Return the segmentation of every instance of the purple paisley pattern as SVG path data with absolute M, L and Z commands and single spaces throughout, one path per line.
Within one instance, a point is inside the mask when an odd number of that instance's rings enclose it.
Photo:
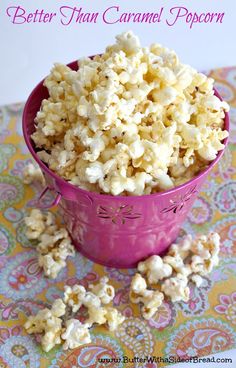
M 203 315 L 205 311 L 209 308 L 208 293 L 211 288 L 212 284 L 212 283 L 209 279 L 205 278 L 204 279 L 203 283 L 200 287 L 196 287 L 194 284 L 190 284 L 190 297 L 188 302 L 184 302 L 178 303 L 177 302 L 176 307 L 182 311 L 183 315 L 187 317 L 190 316 L 198 316 Z
M 231 294 L 232 295 L 220 294 L 218 297 L 220 304 L 216 305 L 215 308 L 214 308 L 217 313 L 223 315 L 226 319 L 232 323 L 232 325 L 236 325 L 236 291 Z
M 214 197 L 214 201 L 215 205 L 220 212 L 230 214 L 235 213 L 236 205 L 236 181 L 230 181 L 218 187 Z
M 3 176 L 0 176 L 0 209 L 1 211 L 10 206 L 18 202 L 23 198 L 24 194 L 24 188 L 22 182 L 17 178 L 7 175 Z
M 193 224 L 199 225 L 203 225 L 206 223 L 211 221 L 213 213 L 213 211 L 209 202 L 203 197 L 199 196 L 194 203 L 191 211 L 188 217 L 189 221 Z

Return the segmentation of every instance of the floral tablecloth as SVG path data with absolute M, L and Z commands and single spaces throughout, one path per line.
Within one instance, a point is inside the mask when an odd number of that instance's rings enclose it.
M 122 270 L 107 268 L 93 263 L 77 253 L 75 258 L 69 259 L 69 267 L 61 273 L 55 281 L 49 280 L 44 277 L 37 263 L 36 251 L 25 235 L 24 216 L 30 207 L 34 207 L 35 199 L 42 188 L 37 184 L 29 186 L 22 183 L 22 170 L 31 160 L 22 136 L 21 119 L 23 104 L 6 105 L 0 109 L 0 296 L 0 367 L 28 368 L 47 367 L 52 368 L 61 367 L 65 368 L 86 367 L 133 367 L 152 368 L 166 365 L 166 363 L 135 362 L 123 363 L 130 358 L 160 357 L 165 358 L 172 356 L 184 358 L 212 354 L 236 347 L 236 180 L 236 67 L 213 70 L 209 73 L 216 79 L 216 87 L 224 98 L 231 104 L 231 124 L 230 143 L 223 158 L 203 187 L 182 230 L 182 234 L 189 233 L 194 234 L 214 230 L 221 234 L 222 240 L 220 264 L 204 282 L 200 288 L 192 288 L 189 303 L 177 303 L 165 302 L 150 321 L 141 320 L 138 307 L 128 303 L 128 289 L 134 270 Z M 128 317 L 120 328 L 113 334 L 101 326 L 92 329 L 92 343 L 74 350 L 65 352 L 59 346 L 48 353 L 44 353 L 37 342 L 38 337 L 27 336 L 22 325 L 30 314 L 35 314 L 38 310 L 49 306 L 54 299 L 61 296 L 64 284 L 73 285 L 79 282 L 85 286 L 95 281 L 103 274 L 108 275 L 116 290 L 114 305 Z M 121 358 L 121 362 L 105 363 L 98 363 L 101 358 Z

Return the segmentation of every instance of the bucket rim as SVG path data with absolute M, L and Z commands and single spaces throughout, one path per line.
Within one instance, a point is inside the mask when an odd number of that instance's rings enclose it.
M 198 175 L 186 182 L 168 190 L 151 194 L 139 195 L 122 196 L 120 195 L 102 194 L 95 192 L 88 191 L 70 183 L 52 171 L 44 162 L 40 160 L 32 144 L 32 141 L 27 131 L 27 116 L 29 108 L 31 104 L 34 99 L 35 93 L 39 90 L 46 87 L 42 86 L 45 78 L 37 84 L 30 94 L 25 104 L 23 112 L 22 121 L 23 134 L 25 142 L 30 152 L 34 159 L 38 164 L 41 169 L 48 174 L 51 178 L 62 186 L 64 186 L 65 190 L 75 191 L 84 195 L 91 196 L 102 199 L 122 200 L 128 202 L 133 202 L 138 200 L 159 198 L 174 194 L 176 192 L 178 192 L 185 188 L 192 186 L 197 185 L 198 180 L 201 179 L 209 173 L 222 157 L 229 141 L 229 136 L 222 141 L 225 146 L 223 150 L 219 151 L 217 157 L 202 171 Z M 230 126 L 229 113 L 225 111 L 224 125 L 224 129 L 230 132 Z M 66 65 L 73 70 L 77 70 L 78 61 L 74 61 Z M 223 102 L 223 99 L 215 87 L 214 90 L 214 95 L 218 97 Z M 34 119 L 31 123 L 34 124 Z

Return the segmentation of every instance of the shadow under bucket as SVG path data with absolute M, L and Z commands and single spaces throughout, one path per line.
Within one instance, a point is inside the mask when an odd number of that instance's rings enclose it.
M 26 144 L 33 157 L 45 175 L 47 186 L 41 196 L 45 194 L 47 190 L 53 191 L 56 196 L 54 202 L 43 208 L 49 208 L 58 205 L 74 244 L 79 251 L 88 258 L 95 262 L 106 266 L 118 268 L 131 268 L 136 266 L 138 262 L 154 254 L 160 254 L 168 249 L 170 245 L 177 237 L 181 226 L 185 220 L 202 185 L 210 171 L 223 155 L 223 151 L 219 152 L 217 157 L 207 168 L 194 178 L 184 184 L 164 192 L 140 196 L 116 196 L 106 195 L 85 191 L 65 181 L 49 169 L 37 156 L 34 144 L 30 137 L 35 130 L 34 121 L 37 112 L 40 108 L 41 102 L 44 98 L 48 98 L 48 92 L 41 81 L 34 89 L 26 102 L 23 114 L 23 131 Z M 229 115 L 225 112 L 225 129 L 229 131 Z M 77 61 L 67 65 L 74 70 L 78 70 Z M 222 99 L 215 89 L 215 95 Z M 227 144 L 228 138 L 222 143 Z

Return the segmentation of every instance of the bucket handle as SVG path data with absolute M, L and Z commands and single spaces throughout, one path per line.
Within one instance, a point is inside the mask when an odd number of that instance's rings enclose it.
M 48 209 L 58 205 L 60 201 L 62 196 L 61 194 L 57 192 L 57 194 L 55 198 L 50 204 L 46 205 L 41 203 L 42 198 L 44 197 L 49 190 L 52 191 L 52 189 L 51 189 L 47 186 L 42 192 L 39 197 L 37 201 L 37 207 L 41 209 Z

